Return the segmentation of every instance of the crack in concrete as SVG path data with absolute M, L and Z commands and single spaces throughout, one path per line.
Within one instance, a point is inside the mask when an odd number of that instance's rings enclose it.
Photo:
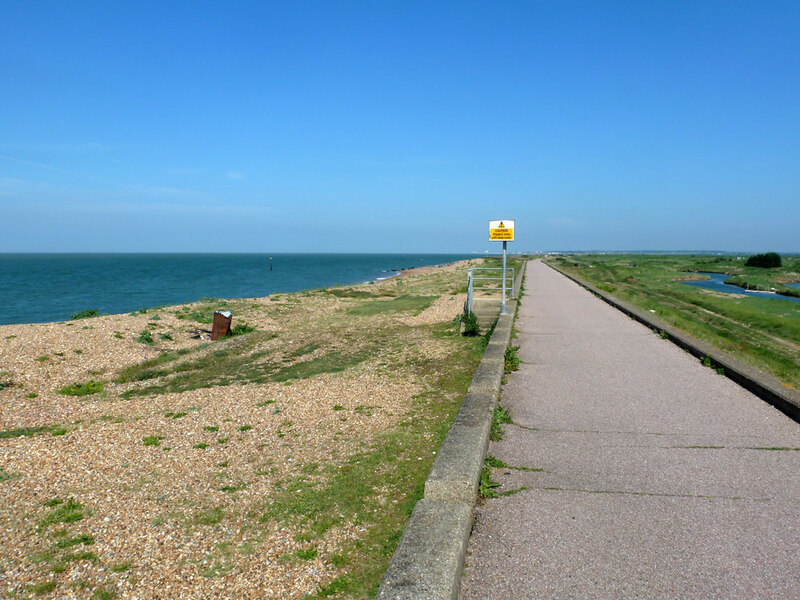
M 642 492 L 618 490 L 595 490 L 575 488 L 547 487 L 535 488 L 544 491 L 574 492 L 592 494 L 605 494 L 626 495 L 652 497 L 684 498 L 697 499 L 715 499 L 745 501 L 762 502 L 770 502 L 773 498 L 748 498 L 736 496 L 711 495 L 693 494 L 666 493 L 650 492 Z

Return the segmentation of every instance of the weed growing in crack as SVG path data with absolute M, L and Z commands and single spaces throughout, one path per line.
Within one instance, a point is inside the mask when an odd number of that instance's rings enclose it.
M 509 413 L 502 407 L 498 405 L 494 410 L 492 423 L 490 433 L 490 440 L 495 441 L 499 441 L 503 439 L 504 435 L 502 428 L 502 424 L 511 424 L 513 421 Z

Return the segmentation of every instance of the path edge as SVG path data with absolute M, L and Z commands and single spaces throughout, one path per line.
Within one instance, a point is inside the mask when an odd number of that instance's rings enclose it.
M 724 375 L 739 385 L 773 406 L 794 420 L 800 422 L 800 391 L 785 387 L 778 379 L 744 363 L 721 350 L 670 325 L 650 313 L 617 298 L 599 289 L 587 282 L 562 270 L 546 261 L 541 262 L 587 290 L 607 303 L 656 332 L 664 332 L 670 341 L 700 359 L 708 357 L 715 365 L 724 368 Z
M 509 344 L 518 301 L 507 301 L 507 314 L 500 316 L 456 417 L 438 453 L 426 482 L 423 498 L 416 504 L 375 598 L 381 600 L 457 600 L 467 547 L 472 528 L 480 478 L 488 447 L 490 429 L 504 373 L 504 354 Z M 527 265 L 525 261 L 515 282 L 512 297 L 518 299 Z

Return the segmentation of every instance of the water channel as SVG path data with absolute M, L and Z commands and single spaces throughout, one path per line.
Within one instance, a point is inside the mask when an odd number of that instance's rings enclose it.
M 800 302 L 800 297 L 785 296 L 773 293 L 746 290 L 738 286 L 725 283 L 725 281 L 731 276 L 726 274 L 706 272 L 700 272 L 697 274 L 709 276 L 711 280 L 697 281 L 683 281 L 684 284 L 725 293 L 733 293 L 747 296 L 748 297 L 759 297 L 775 299 L 780 299 Z M 800 288 L 800 283 L 794 283 L 787 286 Z

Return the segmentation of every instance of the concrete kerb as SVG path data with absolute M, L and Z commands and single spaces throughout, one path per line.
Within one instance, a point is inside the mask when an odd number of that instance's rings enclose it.
M 376 598 L 382 600 L 457 599 L 459 588 L 460 578 L 473 521 L 473 505 L 466 502 L 447 502 L 424 499 L 417 503 L 383 580 Z
M 800 391 L 784 387 L 777 379 L 743 363 L 735 358 L 703 341 L 694 338 L 668 324 L 649 313 L 616 298 L 580 279 L 559 269 L 553 265 L 545 263 L 550 267 L 589 291 L 620 311 L 656 331 L 662 331 L 667 335 L 669 340 L 700 359 L 707 357 L 717 366 L 722 367 L 726 376 L 738 384 L 775 407 L 794 420 L 800 422 Z
M 473 380 L 435 461 L 425 485 L 424 498 L 417 503 L 384 577 L 376 598 L 382 600 L 456 600 L 468 542 L 471 531 L 481 472 L 485 459 L 493 416 L 503 376 L 505 350 L 510 340 L 512 322 L 516 311 L 516 301 L 509 301 L 508 314 L 500 317 Z M 524 276 L 524 264 L 518 282 Z

